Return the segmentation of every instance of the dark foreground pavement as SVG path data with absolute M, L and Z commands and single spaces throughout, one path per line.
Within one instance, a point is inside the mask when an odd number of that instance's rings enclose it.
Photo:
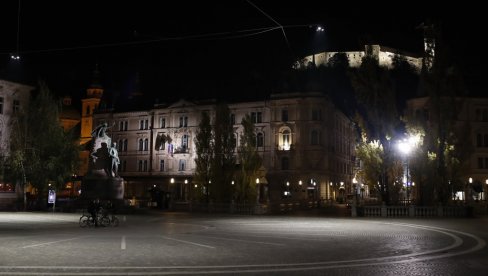
M 178 213 L 156 213 L 145 215 L 120 216 L 120 227 L 81 228 L 77 225 L 80 214 L 23 213 L 0 213 L 0 275 L 138 275 L 193 274 L 330 275 L 488 275 L 488 250 L 485 243 L 488 238 L 488 218 L 454 219 L 367 219 L 283 216 L 213 216 Z

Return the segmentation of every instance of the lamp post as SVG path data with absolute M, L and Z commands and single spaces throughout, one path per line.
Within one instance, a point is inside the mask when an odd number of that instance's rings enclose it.
M 406 174 L 405 178 L 406 188 L 407 200 L 409 204 L 410 202 L 410 193 L 409 176 L 410 172 L 409 171 L 409 155 L 418 139 L 413 136 L 408 139 L 409 140 L 405 139 L 403 140 L 398 143 L 398 148 L 403 155 L 404 153 L 406 160 Z

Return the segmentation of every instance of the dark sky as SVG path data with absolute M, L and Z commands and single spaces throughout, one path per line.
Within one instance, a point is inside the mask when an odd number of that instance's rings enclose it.
M 81 96 L 89 84 L 95 64 L 99 64 L 102 74 L 102 83 L 107 93 L 125 95 L 134 89 L 135 71 L 139 72 L 142 92 L 162 101 L 172 101 L 182 97 L 197 98 L 219 97 L 245 93 L 248 97 L 259 97 L 271 88 L 267 80 L 274 79 L 279 71 L 289 67 L 294 59 L 317 50 L 348 50 L 361 49 L 365 43 L 370 42 L 418 53 L 423 47 L 422 32 L 415 28 L 428 17 L 442 20 L 446 39 L 454 50 L 453 57 L 461 63 L 470 82 L 480 82 L 487 74 L 484 47 L 478 40 L 486 31 L 482 29 L 483 10 L 478 7 L 443 6 L 441 11 L 410 1 L 390 3 L 381 9 L 378 2 L 360 3 L 349 2 L 343 5 L 332 4 L 328 1 L 252 1 L 260 10 L 244 0 L 220 1 L 36 1 L 21 0 L 20 27 L 18 32 L 18 0 L 9 0 L 1 2 L 0 33 L 2 37 L 0 45 L 0 74 L 16 79 L 27 80 L 44 79 L 57 95 L 70 94 L 76 98 Z M 8 56 L 19 48 L 21 61 L 11 61 Z M 316 23 L 325 26 L 325 32 L 318 35 L 314 30 Z M 264 31 L 277 25 L 273 19 L 283 26 L 288 40 L 280 29 Z M 267 13 L 272 20 L 260 11 Z

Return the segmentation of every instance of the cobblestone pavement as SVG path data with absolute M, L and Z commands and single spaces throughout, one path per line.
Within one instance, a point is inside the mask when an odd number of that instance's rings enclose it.
M 79 228 L 78 224 L 79 214 L 25 213 L 0 213 L 0 275 L 128 275 L 205 274 L 316 275 L 487 275 L 488 267 L 488 218 L 454 219 L 368 219 L 283 216 L 234 216 L 200 215 L 181 213 L 155 213 L 146 215 L 120 216 L 120 227 Z

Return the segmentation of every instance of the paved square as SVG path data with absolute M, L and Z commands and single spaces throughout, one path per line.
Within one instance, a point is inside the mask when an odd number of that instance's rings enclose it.
M 323 275 L 485 275 L 488 270 L 488 250 L 485 242 L 488 237 L 488 219 L 368 219 L 280 216 L 225 216 L 178 213 L 154 213 L 146 215 L 119 216 L 121 222 L 119 227 L 80 228 L 78 224 L 79 214 L 23 213 L 0 213 L 0 274 L 13 275 L 101 275 L 232 274 Z

